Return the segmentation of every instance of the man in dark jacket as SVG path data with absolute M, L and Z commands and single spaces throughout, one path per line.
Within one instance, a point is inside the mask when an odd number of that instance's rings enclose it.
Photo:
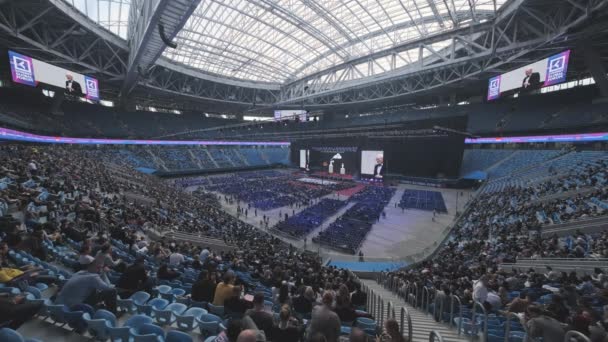
M 215 294 L 215 290 L 217 285 L 215 279 L 215 273 L 202 270 L 199 274 L 198 280 L 194 284 L 192 288 L 192 292 L 191 296 L 192 300 L 199 302 L 205 302 L 209 303 L 213 301 Z
M 119 294 L 125 298 L 130 296 L 137 291 L 142 291 L 151 292 L 153 285 L 149 278 L 144 265 L 144 258 L 139 256 L 133 264 L 126 268 L 126 269 L 122 274 L 117 285 Z

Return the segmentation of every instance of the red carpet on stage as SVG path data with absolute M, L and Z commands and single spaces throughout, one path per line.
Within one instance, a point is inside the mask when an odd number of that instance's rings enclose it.
M 346 189 L 338 191 L 336 193 L 342 196 L 347 196 L 349 197 L 360 191 L 365 188 L 365 185 L 361 184 L 357 184 L 357 185 L 351 188 Z

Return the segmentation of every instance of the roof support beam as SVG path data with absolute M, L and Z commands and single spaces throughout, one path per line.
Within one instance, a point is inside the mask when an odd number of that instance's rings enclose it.
M 201 0 L 140 0 L 132 2 L 129 18 L 129 58 L 127 72 L 119 94 L 119 98 L 126 98 L 136 85 L 140 74 L 146 74 L 165 50 L 166 45 L 161 38 L 158 25 L 163 24 L 165 37 L 171 41 L 182 28 Z

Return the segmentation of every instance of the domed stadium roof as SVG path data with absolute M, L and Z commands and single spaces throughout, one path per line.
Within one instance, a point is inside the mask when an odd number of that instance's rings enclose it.
M 212 0 L 202 1 L 174 40 L 178 49 L 166 49 L 163 55 L 174 61 L 205 72 L 230 78 L 283 84 L 348 61 L 442 32 L 489 20 L 507 0 Z M 96 22 L 123 38 L 127 39 L 130 0 L 65 0 Z M 390 62 L 402 67 L 415 62 L 421 57 L 417 48 L 396 53 L 394 57 L 380 59 L 372 66 L 362 65 L 361 69 L 372 67 L 390 69 Z M 432 48 L 436 51 L 446 48 L 451 42 L 445 41 L 432 44 Z

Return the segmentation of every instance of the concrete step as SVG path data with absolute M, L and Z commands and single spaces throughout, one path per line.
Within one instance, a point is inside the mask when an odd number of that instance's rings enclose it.
M 426 313 L 411 306 L 402 299 L 383 287 L 374 280 L 369 280 L 363 279 L 362 281 L 367 287 L 371 289 L 384 300 L 384 312 L 381 313 L 380 317 L 376 317 L 377 321 L 385 321 L 389 318 L 388 306 L 388 302 L 391 302 L 395 309 L 395 318 L 399 323 L 401 319 L 401 308 L 404 307 L 408 310 L 412 323 L 412 332 L 413 342 L 427 342 L 431 331 L 435 330 L 441 334 L 445 342 L 465 342 L 469 340 L 462 336 L 458 336 L 457 330 L 444 323 L 437 323 L 431 315 Z M 407 326 L 404 329 L 407 335 Z M 404 324 L 407 324 L 404 318 Z

